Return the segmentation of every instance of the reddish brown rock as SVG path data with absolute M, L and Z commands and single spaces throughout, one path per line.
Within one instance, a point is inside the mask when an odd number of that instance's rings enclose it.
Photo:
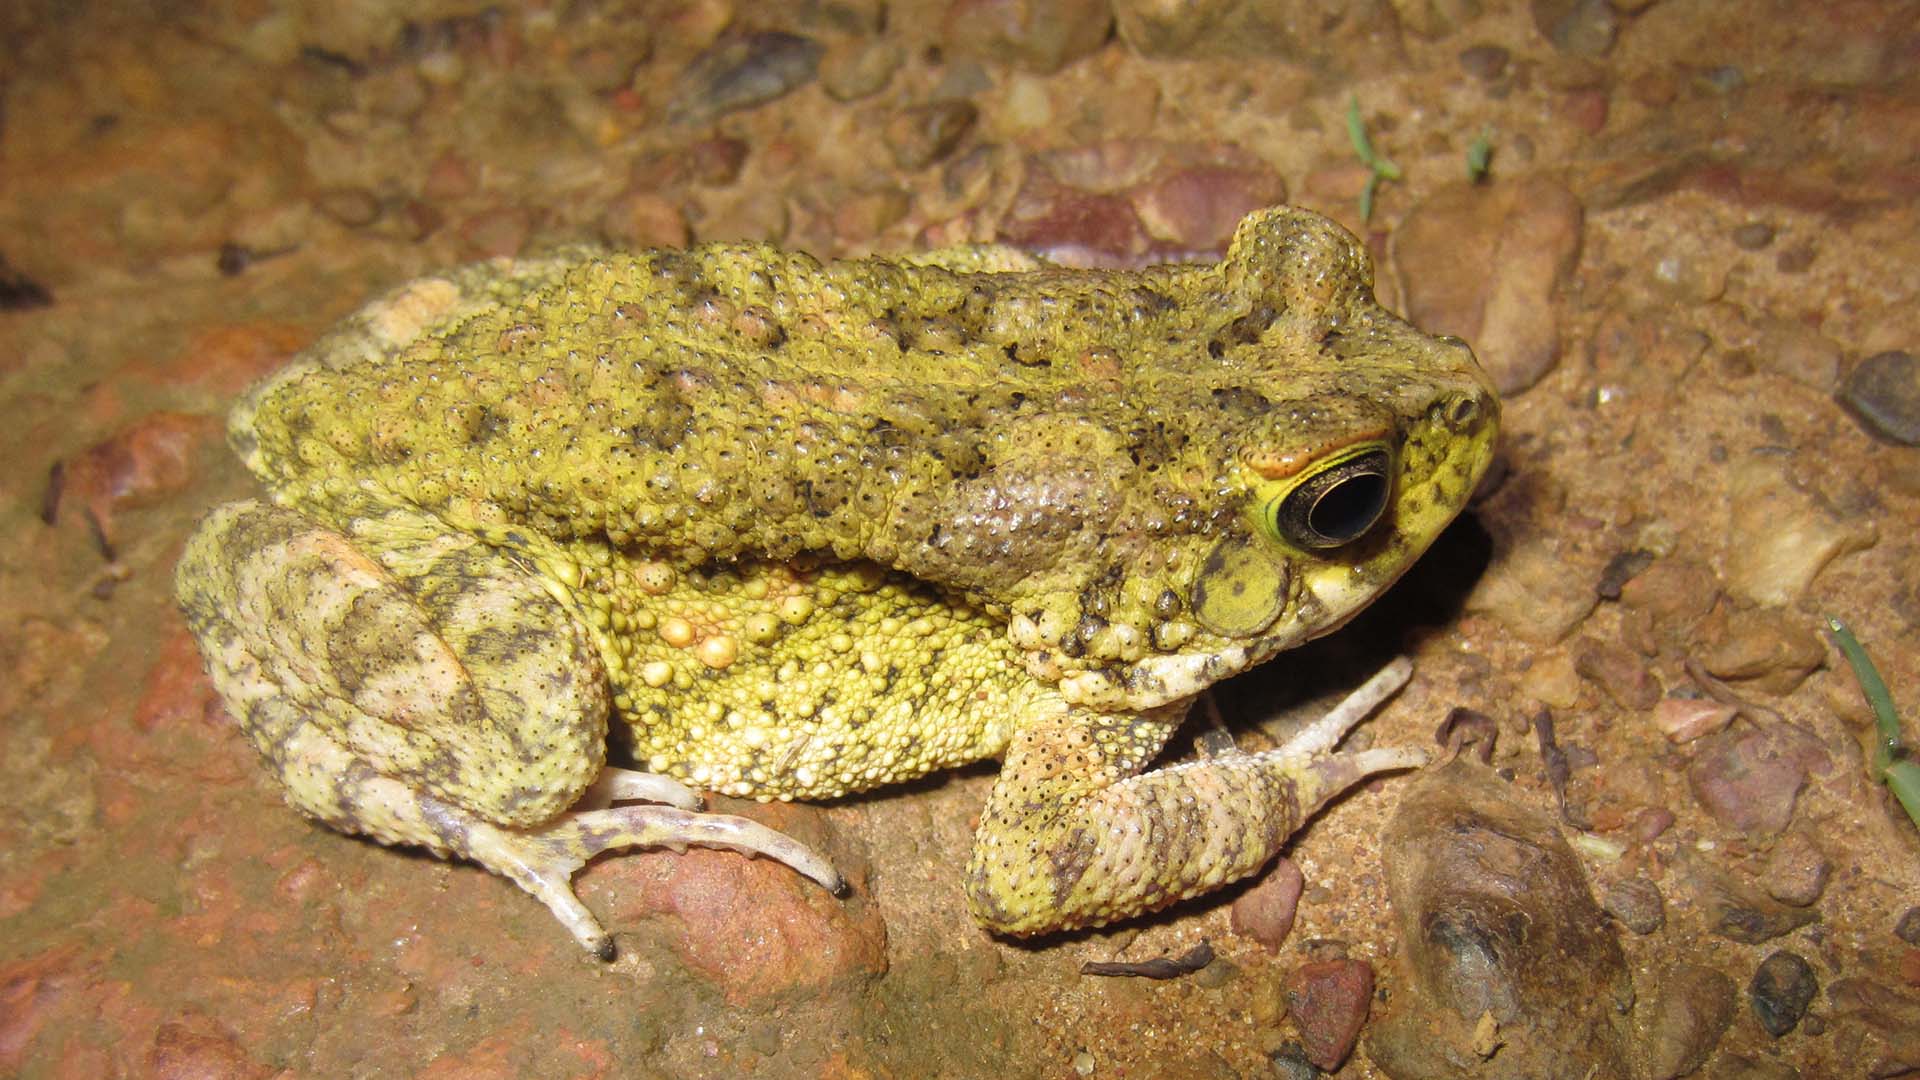
M 684 854 L 649 852 L 597 864 L 581 875 L 582 886 L 592 888 L 600 881 L 615 880 L 608 925 L 670 914 L 683 928 L 674 946 L 682 962 L 720 987 L 731 1003 L 761 1003 L 865 980 L 886 971 L 886 931 L 877 908 L 856 899 L 838 899 L 781 864 L 728 852 L 690 847 Z M 797 819 L 811 810 L 783 807 L 763 809 L 758 816 L 783 832 L 795 832 L 789 821 L 768 820 L 768 816 Z
M 221 425 L 212 417 L 163 412 L 148 415 L 63 463 L 58 506 L 88 510 L 105 538 L 111 541 L 116 510 L 148 503 L 184 488 L 191 481 L 193 456 L 201 446 L 214 440 Z
M 1277 951 L 1292 929 L 1304 883 L 1303 873 L 1290 859 L 1279 859 L 1265 877 L 1235 900 L 1230 909 L 1230 925 L 1234 932 L 1250 937 L 1259 942 L 1269 951 Z
M 689 239 L 689 227 L 680 207 L 672 200 L 654 192 L 630 191 L 611 201 L 602 214 L 602 228 L 609 240 L 625 248 L 685 247 Z
M 1246 212 L 1285 200 L 1285 185 L 1277 172 L 1259 158 L 1232 144 L 1180 143 L 1143 138 L 1114 140 L 1034 155 L 1028 163 L 1023 183 L 1001 227 L 1001 239 L 1072 265 L 1135 265 L 1222 249 Z
M 1638 1046 L 1646 1061 L 1646 1073 L 1657 1080 L 1673 1080 L 1699 1069 L 1731 1024 L 1735 1009 L 1736 986 L 1731 978 L 1721 971 L 1700 965 L 1681 964 L 1665 974 L 1649 999 L 1635 1011 L 1644 1031 Z
M 1568 93 L 1560 102 L 1560 114 L 1579 132 L 1588 136 L 1598 134 L 1605 126 L 1609 111 L 1609 101 L 1605 90 L 1598 88 L 1583 88 Z
M 436 202 L 452 201 L 468 197 L 478 189 L 478 178 L 472 162 L 450 150 L 445 150 L 436 156 L 429 165 L 419 193 L 423 198 Z
M 1653 711 L 1653 723 L 1672 743 L 1690 742 L 1725 729 L 1737 713 L 1736 707 L 1705 698 L 1667 697 L 1658 702 Z
M 1039 251 L 1055 261 L 1083 265 L 1105 256 L 1135 259 L 1147 249 L 1147 236 L 1128 198 L 1114 194 L 1097 194 L 1075 190 L 1050 179 L 1030 175 L 1001 229 L 1001 239 L 1010 244 Z
M 1254 210 L 1286 201 L 1285 183 L 1273 169 L 1262 167 L 1200 166 L 1179 170 L 1134 192 L 1133 205 L 1148 233 L 1156 239 L 1190 251 L 1207 252 L 1223 250 L 1242 217 Z
M 1621 587 L 1621 602 L 1628 607 L 1646 612 L 1669 628 L 1682 629 L 1708 614 L 1718 596 L 1717 585 L 1711 570 L 1694 560 L 1679 557 L 1659 560 Z
M 750 148 L 746 141 L 734 137 L 717 136 L 699 140 L 687 147 L 684 156 L 688 178 L 698 184 L 713 187 L 730 185 L 737 180 L 748 156 Z
M 1907 986 L 1920 987 L 1920 948 L 1909 948 L 1902 953 L 1898 969 L 1902 980 Z
M 1751 836 L 1778 834 L 1790 824 L 1796 800 L 1807 783 L 1810 771 L 1825 772 L 1830 764 L 1824 753 L 1814 746 L 1763 730 L 1733 729 L 1700 741 L 1701 751 L 1688 769 L 1688 783 L 1697 800 L 1722 824 Z
M 1584 211 L 1573 193 L 1549 179 L 1533 178 L 1519 183 L 1487 185 L 1459 184 L 1439 190 L 1420 205 L 1393 234 L 1390 251 L 1412 321 L 1430 331 L 1457 335 L 1470 342 L 1501 393 L 1510 394 L 1529 388 L 1555 366 L 1561 354 L 1556 292 L 1578 262 Z
M 1353 1048 L 1367 1016 L 1373 985 L 1373 971 L 1367 963 L 1350 958 L 1309 962 L 1291 972 L 1286 979 L 1285 994 L 1289 1012 L 1299 1030 L 1307 1058 L 1320 1068 L 1330 1072 L 1339 1068 Z
M 1824 893 L 1832 868 L 1825 855 L 1811 839 L 1798 830 L 1781 838 L 1768 855 L 1761 881 L 1766 892 L 1776 900 L 1798 907 L 1813 905 Z
M 518 255 L 523 248 L 532 229 L 533 221 L 531 212 L 521 206 L 502 206 L 480 212 L 468 217 L 460 226 L 460 236 L 469 254 L 476 258 Z
M 1577 672 L 1597 685 L 1622 708 L 1637 711 L 1651 710 L 1660 699 L 1661 689 L 1644 660 L 1627 649 L 1607 642 L 1590 641 L 1581 645 L 1575 653 L 1574 664 Z
M 1780 610 L 1763 609 L 1732 613 L 1713 633 L 1699 659 L 1706 671 L 1722 679 L 1748 682 L 1766 692 L 1778 695 L 1790 693 L 1827 658 L 1824 645 L 1812 630 L 1809 618 Z

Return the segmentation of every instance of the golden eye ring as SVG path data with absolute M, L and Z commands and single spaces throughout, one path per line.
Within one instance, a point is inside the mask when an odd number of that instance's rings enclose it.
M 1385 446 L 1375 444 L 1357 449 L 1311 472 L 1281 496 L 1270 500 L 1264 520 L 1275 537 L 1306 550 L 1327 550 L 1351 544 L 1369 533 L 1386 511 L 1392 495 L 1392 455 Z

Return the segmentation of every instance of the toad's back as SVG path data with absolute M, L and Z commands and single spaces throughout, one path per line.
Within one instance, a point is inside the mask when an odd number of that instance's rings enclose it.
M 915 260 L 828 263 L 755 245 L 488 263 L 413 284 L 365 310 L 244 401 L 232 421 L 241 455 L 287 501 L 322 512 L 344 492 L 368 489 L 461 519 L 527 524 L 551 536 L 605 535 L 696 560 L 749 552 L 780 558 L 810 550 L 898 563 L 900 550 L 968 525 L 942 516 L 936 504 L 1010 455 L 1088 465 L 1033 502 L 1038 527 L 1052 504 L 1098 498 L 1103 513 L 1131 513 L 1170 528 L 1208 528 L 1203 499 L 1233 448 L 1226 445 L 1251 414 L 1338 380 L 1348 393 L 1392 393 L 1402 368 L 1363 362 L 1367 339 L 1412 332 L 1371 305 L 1364 261 L 1346 236 L 1319 218 L 1281 210 L 1244 228 L 1227 263 L 1099 274 L 1038 268 L 1001 249 L 960 250 Z

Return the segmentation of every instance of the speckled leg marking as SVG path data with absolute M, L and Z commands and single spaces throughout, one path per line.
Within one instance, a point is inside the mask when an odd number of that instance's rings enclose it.
M 1417 748 L 1382 748 L 1342 754 L 1328 753 L 1350 728 L 1407 681 L 1411 665 L 1397 659 L 1332 711 L 1277 749 L 1257 754 L 1234 752 L 1137 776 L 1179 724 L 1185 704 L 1136 715 L 1106 716 L 1073 709 L 1024 727 L 1016 734 L 981 821 L 968 873 L 968 894 L 974 914 L 987 928 L 1014 935 L 1096 926 L 1165 906 L 1246 876 L 1270 860 L 1302 822 L 1325 803 L 1371 774 L 1425 764 L 1426 754 Z
M 611 942 L 570 890 L 570 875 L 589 859 L 606 850 L 695 844 L 768 855 L 837 891 L 841 880 L 826 862 L 799 843 L 744 818 L 692 813 L 698 797 L 669 777 L 604 769 L 608 682 L 587 636 L 538 579 L 506 555 L 407 511 L 355 519 L 346 534 L 332 531 L 291 510 L 250 502 L 217 508 L 188 542 L 176 579 L 182 605 L 221 695 L 283 785 L 290 805 L 341 831 L 472 859 L 541 898 L 586 949 L 610 956 Z M 604 808 L 609 802 L 634 798 L 673 805 Z

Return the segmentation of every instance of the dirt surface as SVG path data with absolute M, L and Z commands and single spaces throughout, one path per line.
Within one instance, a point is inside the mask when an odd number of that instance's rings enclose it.
M 604 858 L 580 875 L 581 896 L 619 937 L 615 963 L 587 959 L 535 902 L 485 872 L 325 832 L 286 809 L 208 687 L 169 595 L 171 565 L 196 515 L 250 486 L 220 439 L 225 402 L 373 294 L 433 266 L 587 240 L 628 247 L 754 236 L 828 255 L 1002 238 L 1067 262 L 1131 263 L 1214 254 L 1244 210 L 1284 199 L 1330 213 L 1369 241 L 1386 303 L 1474 343 L 1506 395 L 1504 463 L 1472 512 L 1394 592 L 1340 634 L 1224 687 L 1219 706 L 1240 746 L 1262 748 L 1400 651 L 1415 657 L 1415 683 L 1357 738 L 1424 746 L 1456 705 L 1504 797 L 1554 817 L 1622 951 L 1636 994 L 1632 1075 L 1896 1076 L 1920 1064 L 1920 835 L 1869 773 L 1870 715 L 1819 617 L 1846 617 L 1903 703 L 1920 707 L 1920 222 L 1920 5 L 1875 0 L 1831 4 L 1398 0 L 1391 4 L 811 0 L 788 5 L 581 2 L 514 9 L 469 4 L 237 5 L 9 4 L 0 25 L 0 787 L 0 1074 L 29 1076 L 1300 1077 L 1345 1055 L 1340 1077 L 1380 1077 L 1354 1021 L 1412 992 L 1378 843 L 1407 778 L 1376 779 L 1295 837 L 1290 870 L 1106 931 L 1014 944 L 987 936 L 966 917 L 958 880 L 991 767 L 825 807 L 729 805 L 824 849 L 856 884 L 838 901 L 772 864 L 703 851 Z M 1181 957 L 1205 940 L 1214 962 L 1171 980 L 1084 977 L 1081 963 Z M 1372 184 L 1349 136 L 1349 109 L 1400 176 Z

